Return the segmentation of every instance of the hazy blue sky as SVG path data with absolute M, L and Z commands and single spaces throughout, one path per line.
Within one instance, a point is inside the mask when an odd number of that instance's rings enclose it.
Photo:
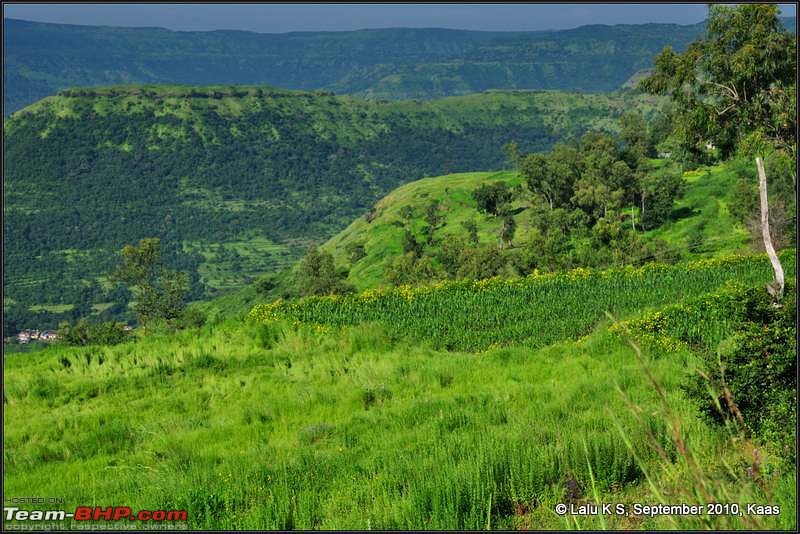
M 73 24 L 127 26 L 155 26 L 178 30 L 234 29 L 267 32 L 338 30 L 387 27 L 438 27 L 483 30 L 537 30 L 570 28 L 588 24 L 606 24 L 660 22 L 687 24 L 698 22 L 706 17 L 706 4 L 420 4 L 134 4 L 7 4 L 3 5 L 4 17 Z M 785 15 L 796 15 L 795 4 L 780 4 Z

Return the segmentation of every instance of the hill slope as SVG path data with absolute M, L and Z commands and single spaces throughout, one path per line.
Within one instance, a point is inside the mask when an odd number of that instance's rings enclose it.
M 430 98 L 471 93 L 492 89 L 555 89 L 593 92 L 614 91 L 639 69 L 650 68 L 653 56 L 667 44 L 681 50 L 702 32 L 703 25 L 682 26 L 666 24 L 591 26 L 556 32 L 485 32 L 438 29 L 385 29 L 344 32 L 306 32 L 270 34 L 236 31 L 176 32 L 158 28 L 128 28 L 63 25 L 3 19 L 4 109 L 5 115 L 67 87 L 129 83 L 186 84 L 263 84 L 292 89 L 329 89 L 337 92 L 380 98 Z
M 545 150 L 555 142 L 592 129 L 613 130 L 621 110 L 637 107 L 647 113 L 655 111 L 658 98 L 628 95 L 584 95 L 554 92 L 496 92 L 430 101 L 375 102 L 350 97 L 252 87 L 132 87 L 66 91 L 19 112 L 4 123 L 5 263 L 5 297 L 31 305 L 118 302 L 120 297 L 106 295 L 97 278 L 111 271 L 115 253 L 124 245 L 147 236 L 161 237 L 170 263 L 193 274 L 194 300 L 245 284 L 247 276 L 273 270 L 296 259 L 311 241 L 324 241 L 398 185 L 428 175 L 500 167 L 504 158 L 500 146 L 515 138 L 523 150 Z
M 464 238 L 466 231 L 461 222 L 472 220 L 476 223 L 478 237 L 483 245 L 496 248 L 501 221 L 477 213 L 471 192 L 484 183 L 504 182 L 514 186 L 523 184 L 522 179 L 513 171 L 472 172 L 425 178 L 401 186 L 376 203 L 369 217 L 362 215 L 320 247 L 333 255 L 336 266 L 349 270 L 347 281 L 359 291 L 389 285 L 385 273 L 385 264 L 403 254 L 403 236 L 405 228 L 411 228 L 419 236 L 424 225 L 423 216 L 425 208 L 434 200 L 440 204 L 441 227 L 434 232 L 436 243 L 425 252 L 433 256 L 451 241 L 448 237 Z M 749 232 L 728 212 L 740 170 L 732 162 L 684 172 L 685 192 L 674 204 L 671 216 L 664 224 L 654 230 L 638 233 L 644 241 L 658 244 L 655 253 L 639 259 L 633 265 L 640 265 L 648 261 L 709 258 L 751 252 Z M 264 293 L 253 284 L 201 304 L 203 312 L 213 317 L 242 317 L 256 304 L 285 296 L 291 285 L 291 274 L 288 268 L 272 279 L 277 286 Z M 517 230 L 511 254 L 524 250 L 531 236 L 531 223 L 528 211 L 524 210 L 515 215 Z M 363 253 L 354 258 L 354 249 L 363 247 Z M 412 212 L 410 223 L 403 212 L 408 209 Z M 515 203 L 522 208 L 527 202 L 522 199 Z M 654 160 L 653 165 L 657 167 L 667 162 Z
M 448 236 L 466 236 L 462 222 L 475 220 L 482 244 L 495 243 L 502 224 L 499 219 L 479 214 L 471 192 L 484 183 L 503 182 L 513 186 L 525 184 L 515 171 L 464 173 L 427 178 L 403 185 L 376 203 L 372 214 L 358 218 L 345 229 L 325 243 L 322 248 L 333 254 L 336 264 L 350 268 L 348 281 L 361 290 L 385 284 L 384 268 L 388 260 L 403 253 L 402 238 L 406 227 L 418 232 L 424 226 L 423 215 L 426 206 L 434 200 L 440 204 L 439 215 L 444 219 L 434 235 L 442 243 L 448 243 Z M 675 204 L 671 217 L 662 227 L 641 234 L 645 240 L 663 240 L 687 259 L 723 255 L 748 250 L 748 232 L 732 218 L 727 208 L 737 177 L 724 163 L 684 173 L 685 193 Z M 530 215 L 524 210 L 515 215 L 517 230 L 514 241 L 517 247 L 523 247 L 530 237 Z M 352 250 L 357 245 L 364 246 L 364 257 L 352 262 Z M 414 215 L 409 223 L 402 215 L 403 209 L 410 209 Z M 518 201 L 516 205 L 525 206 L 525 201 Z
M 562 528 L 564 520 L 551 512 L 569 482 L 607 502 L 658 502 L 659 492 L 683 496 L 690 476 L 671 438 L 671 421 L 630 346 L 599 323 L 604 308 L 635 317 L 646 308 L 698 296 L 732 282 L 762 284 L 772 276 L 768 260 L 764 255 L 618 272 L 592 272 L 590 283 L 579 272 L 525 281 L 519 286 L 500 284 L 415 290 L 411 296 L 362 295 L 356 299 L 308 299 L 282 311 L 305 316 L 300 324 L 228 322 L 112 347 L 53 348 L 34 354 L 7 356 L 4 361 L 6 460 L 3 485 L 11 495 L 61 494 L 76 502 L 126 502 L 134 509 L 187 509 L 190 527 L 210 529 L 397 529 Z M 650 375 L 660 383 L 695 462 L 705 470 L 714 499 L 780 504 L 783 513 L 758 518 L 758 528 L 795 529 L 793 470 L 780 471 L 769 447 L 759 461 L 765 472 L 757 481 L 724 469 L 736 457 L 743 463 L 748 457 L 714 432 L 682 390 L 700 358 L 682 346 L 650 359 Z M 585 517 L 580 522 L 586 528 L 666 528 L 753 528 L 747 517 L 649 517 Z M 554 313 L 559 304 L 545 291 L 555 283 L 571 295 L 572 313 Z M 556 320 L 562 328 L 545 331 L 550 347 L 532 349 L 525 336 Z M 718 339 L 736 326 L 711 313 L 703 331 Z M 509 337 L 508 316 L 492 316 L 497 309 L 507 314 L 529 311 L 522 330 Z M 433 344 L 485 349 L 490 337 L 510 346 L 488 348 L 479 354 L 434 349 Z M 460 328 L 448 330 L 444 313 L 461 313 Z M 86 467 L 113 472 L 115 476 L 85 477 Z M 783 254 L 788 276 L 795 276 L 794 254 Z M 359 299 L 367 313 L 366 322 L 351 313 Z M 667 462 L 660 461 L 655 443 L 671 455 Z M 591 308 L 587 314 L 574 305 L 575 299 Z M 397 310 L 407 323 L 391 321 Z

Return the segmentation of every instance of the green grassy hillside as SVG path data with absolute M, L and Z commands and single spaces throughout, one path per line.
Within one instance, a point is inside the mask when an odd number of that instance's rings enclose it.
M 751 453 L 702 420 L 682 389 L 699 357 L 684 347 L 650 354 L 650 373 L 665 393 L 663 401 L 643 370 L 634 350 L 621 337 L 607 333 L 607 321 L 564 314 L 567 336 L 546 348 L 532 349 L 510 339 L 510 345 L 473 353 L 436 350 L 423 329 L 399 333 L 373 313 L 364 323 L 328 328 L 300 322 L 223 322 L 165 337 L 153 336 L 115 347 L 51 348 L 38 353 L 10 355 L 4 361 L 5 492 L 12 495 L 58 495 L 91 507 L 123 502 L 135 509 L 187 509 L 191 528 L 481 529 L 486 528 L 795 528 L 796 497 L 794 471 L 784 469 L 769 447 L 761 448 L 759 464 L 767 475 L 757 483 L 743 475 Z M 782 507 L 780 516 L 709 517 L 623 516 L 564 518 L 552 512 L 571 490 L 577 499 L 625 503 L 699 499 L 685 483 L 700 476 L 716 501 L 774 503 Z M 728 281 L 762 283 L 770 277 L 766 258 L 714 260 L 690 269 L 683 266 L 644 269 L 636 286 L 637 310 L 673 301 L 667 294 L 695 297 Z M 513 310 L 521 293 L 513 287 L 493 294 L 497 306 L 487 308 L 485 298 L 463 301 L 466 321 L 458 332 L 500 332 L 482 324 L 488 310 Z M 621 288 L 587 284 L 580 275 L 573 283 L 576 290 L 591 290 L 601 308 L 612 305 Z M 429 305 L 422 294 L 403 315 L 422 323 L 440 315 L 443 308 Z M 317 307 L 314 322 L 341 324 L 341 311 Z M 532 311 L 553 299 L 537 294 L 528 305 Z M 584 332 L 590 323 L 597 327 L 580 340 L 566 340 Z M 680 442 L 672 432 L 672 416 L 680 423 Z M 794 275 L 792 255 L 786 254 L 787 274 Z M 660 459 L 655 447 L 660 447 L 671 460 Z
M 341 232 L 326 242 L 321 248 L 332 253 L 337 264 L 344 265 L 350 264 L 349 248 L 355 244 L 363 244 L 366 256 L 351 265 L 348 280 L 359 289 L 376 287 L 384 283 L 384 266 L 388 260 L 402 253 L 403 219 L 400 212 L 405 207 L 413 208 L 415 215 L 409 227 L 419 230 L 424 224 L 422 217 L 424 207 L 435 199 L 443 206 L 440 211 L 446 222 L 438 231 L 440 237 L 450 234 L 464 232 L 461 223 L 474 218 L 479 225 L 479 236 L 486 241 L 494 238 L 501 222 L 478 216 L 471 195 L 472 191 L 484 183 L 500 181 L 515 185 L 523 183 L 516 172 L 506 171 L 502 172 L 476 172 L 455 174 L 422 179 L 400 187 L 376 203 L 371 217 L 360 216 Z M 521 227 L 519 233 L 525 233 L 525 217 L 520 213 L 517 218 Z
M 333 255 L 337 264 L 350 268 L 349 280 L 358 290 L 385 285 L 384 268 L 388 260 L 403 253 L 402 238 L 406 227 L 418 232 L 425 224 L 423 217 L 425 207 L 433 201 L 438 201 L 443 222 L 434 235 L 446 244 L 449 236 L 465 236 L 463 222 L 474 219 L 482 243 L 495 243 L 502 223 L 498 218 L 478 214 L 472 191 L 486 183 L 503 182 L 513 186 L 525 184 L 515 171 L 498 172 L 463 173 L 422 179 L 400 187 L 375 204 L 373 213 L 358 218 L 321 247 Z M 749 232 L 730 215 L 727 206 L 731 200 L 737 177 L 724 163 L 710 167 L 704 167 L 684 173 L 685 193 L 675 204 L 670 220 L 657 229 L 641 233 L 645 240 L 662 240 L 687 259 L 718 256 L 749 250 Z M 524 247 L 530 234 L 530 214 L 523 210 L 514 216 L 517 223 L 515 246 Z M 363 245 L 365 256 L 353 262 L 351 251 L 356 244 Z M 410 208 L 414 213 L 408 224 L 400 211 Z M 518 200 L 514 206 L 526 206 L 525 200 Z M 665 163 L 654 160 L 655 167 Z M 660 259 L 654 256 L 643 261 Z
M 661 100 L 653 97 L 630 95 L 587 95 L 553 92 L 496 92 L 430 101 L 377 102 L 323 94 L 256 87 L 130 86 L 98 89 L 73 89 L 24 109 L 4 123 L 4 295 L 22 306 L 124 304 L 124 295 L 113 293 L 103 277 L 114 268 L 115 254 L 124 245 L 149 236 L 160 236 L 168 263 L 191 274 L 193 300 L 210 297 L 246 284 L 249 277 L 290 265 L 311 243 L 324 241 L 401 183 L 446 173 L 500 168 L 504 159 L 500 146 L 515 138 L 523 150 L 546 150 L 556 141 L 577 136 L 590 129 L 616 130 L 616 119 L 624 109 L 636 108 L 652 114 Z
M 683 173 L 686 186 L 685 195 L 675 203 L 671 219 L 664 226 L 646 234 L 650 237 L 660 238 L 683 252 L 686 257 L 725 255 L 746 250 L 750 239 L 750 234 L 730 213 L 729 206 L 734 200 L 734 188 L 737 182 L 737 176 L 725 163 L 709 167 L 704 167 Z

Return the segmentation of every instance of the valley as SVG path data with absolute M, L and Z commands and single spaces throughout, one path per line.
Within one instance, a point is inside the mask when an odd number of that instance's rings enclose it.
M 19 304 L 17 315 L 31 314 L 30 306 L 118 304 L 108 314 L 123 318 L 127 298 L 105 283 L 121 247 L 150 235 L 161 238 L 168 265 L 190 272 L 191 300 L 203 300 L 243 286 L 256 276 L 292 264 L 312 244 L 326 240 L 400 184 L 445 173 L 503 167 L 502 145 L 515 139 L 523 150 L 546 150 L 558 140 L 575 138 L 592 129 L 615 132 L 622 109 L 632 107 L 650 116 L 657 112 L 660 98 L 643 95 L 589 95 L 555 92 L 495 92 L 423 102 L 383 102 L 257 87 L 144 87 L 69 90 L 21 111 L 5 123 L 4 197 L 5 297 Z M 23 327 L 54 328 L 64 316 L 41 314 Z

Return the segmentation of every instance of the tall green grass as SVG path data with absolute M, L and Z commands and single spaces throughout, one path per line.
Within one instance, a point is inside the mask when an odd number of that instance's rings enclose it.
M 644 425 L 626 410 L 616 388 L 651 412 L 656 400 L 628 347 L 607 333 L 534 351 L 523 347 L 492 349 L 481 355 L 439 352 L 425 347 L 394 342 L 385 329 L 366 325 L 320 334 L 312 327 L 228 323 L 185 334 L 104 348 L 52 348 L 40 353 L 7 356 L 4 386 L 9 402 L 4 413 L 5 494 L 63 496 L 76 505 L 126 505 L 136 508 L 187 508 L 192 528 L 482 529 L 511 528 L 525 520 L 519 510 L 529 510 L 539 527 L 563 528 L 562 519 L 548 511 L 564 498 L 565 482 L 573 479 L 587 496 L 593 488 L 606 498 L 620 498 L 637 489 L 643 477 L 634 455 L 646 462 L 658 461 L 647 435 L 653 434 L 667 451 L 670 447 L 666 424 L 648 415 Z M 711 453 L 718 445 L 716 435 L 697 419 L 677 388 L 687 362 L 680 357 L 658 361 L 655 373 L 664 381 L 694 439 Z M 623 428 L 633 450 L 613 431 L 615 424 Z
M 351 297 L 280 303 L 267 310 L 314 311 L 309 317 L 275 316 L 268 321 L 227 322 L 110 347 L 51 347 L 38 353 L 6 355 L 4 363 L 4 487 L 6 496 L 61 496 L 76 505 L 188 510 L 190 527 L 208 529 L 259 529 L 710 528 L 795 528 L 794 472 L 775 471 L 773 458 L 760 459 L 763 487 L 747 477 L 743 470 L 753 464 L 752 449 L 707 425 L 680 387 L 700 361 L 686 346 L 643 367 L 636 348 L 601 327 L 578 340 L 573 339 L 597 325 L 604 307 L 623 315 L 723 286 L 730 279 L 759 283 L 769 279 L 769 264 L 761 255 L 601 272 L 582 270 L 512 281 L 455 282 L 427 288 L 378 291 Z M 612 517 L 567 518 L 554 514 L 554 504 L 568 500 L 567 484 L 577 488 L 579 502 L 684 502 L 709 496 L 780 504 L 783 514 L 758 520 Z M 535 348 L 527 332 L 497 327 L 519 319 L 526 329 L 553 330 L 551 346 Z M 480 353 L 438 350 L 435 335 L 484 348 Z M 379 320 L 356 325 L 345 304 L 357 303 Z M 713 492 L 682 491 L 688 483 L 713 487 Z M 510 346 L 482 346 L 492 335 Z M 782 255 L 788 276 L 794 274 L 794 260 Z
M 683 298 L 715 290 L 731 280 L 750 284 L 770 281 L 773 272 L 765 254 L 745 256 L 732 256 L 673 265 L 659 264 L 605 270 L 577 269 L 565 273 L 535 274 L 526 278 L 444 282 L 417 288 L 408 287 L 368 290 L 356 295 L 312 297 L 292 302 L 279 301 L 254 307 L 248 317 L 260 321 L 286 320 L 317 325 L 319 329 L 371 322 L 381 323 L 395 335 L 428 341 L 440 349 L 478 351 L 497 345 L 520 344 L 531 347 L 542 347 L 561 340 L 576 339 L 589 333 L 606 312 L 625 317 L 644 308 L 677 302 Z M 794 250 L 784 250 L 781 255 L 787 275 L 793 276 L 796 268 Z

